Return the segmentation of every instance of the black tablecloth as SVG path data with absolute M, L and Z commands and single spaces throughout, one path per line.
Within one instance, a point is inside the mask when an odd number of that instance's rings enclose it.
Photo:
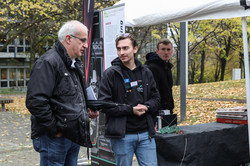
M 249 155 L 248 132 L 247 125 L 226 124 L 220 123 L 208 123 L 204 124 L 185 126 L 180 126 L 180 129 L 184 131 L 184 134 L 163 134 L 157 133 L 155 138 L 156 140 L 157 149 L 158 165 L 161 166 L 227 166 L 235 166 L 244 163 L 249 163 L 250 161 Z

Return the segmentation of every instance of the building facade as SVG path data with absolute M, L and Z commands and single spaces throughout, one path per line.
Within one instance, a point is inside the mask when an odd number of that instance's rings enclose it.
M 28 44 L 25 39 L 16 39 L 13 43 L 9 44 L 6 48 L 2 49 L 0 53 L 0 88 L 22 87 L 26 87 L 28 83 L 29 80 L 30 70 L 29 58 L 28 55 L 24 53 L 30 50 L 29 42 Z M 0 48 L 4 46 L 5 43 L 1 39 L 0 42 Z

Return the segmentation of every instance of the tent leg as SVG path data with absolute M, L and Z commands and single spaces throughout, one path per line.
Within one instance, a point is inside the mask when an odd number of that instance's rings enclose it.
M 247 108 L 248 112 L 247 110 L 248 120 L 248 130 L 249 146 L 249 153 L 250 151 L 250 130 L 249 126 L 250 122 L 250 93 L 249 74 L 249 64 L 248 47 L 247 32 L 247 28 L 246 17 L 242 17 L 242 28 L 243 44 L 244 52 L 245 74 L 246 93 L 247 102 L 246 100 L 247 106 Z M 250 166 L 250 163 L 246 164 L 249 166 Z M 249 155 L 250 157 L 250 154 Z
M 180 98 L 181 104 L 180 102 L 181 110 L 181 121 L 184 121 L 186 117 L 186 97 L 188 81 L 188 60 L 188 39 L 187 41 L 188 35 L 188 22 L 181 22 L 180 25 L 180 63 Z

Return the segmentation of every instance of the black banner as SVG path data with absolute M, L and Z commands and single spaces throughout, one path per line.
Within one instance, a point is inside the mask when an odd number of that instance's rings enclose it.
M 89 29 L 88 38 L 88 47 L 89 48 L 85 49 L 84 56 L 84 64 L 85 78 L 86 84 L 88 87 L 89 83 L 89 68 L 91 52 L 92 35 L 93 31 L 92 28 L 93 24 L 94 6 L 94 0 L 83 0 L 83 22 L 86 27 L 87 25 L 88 31 Z

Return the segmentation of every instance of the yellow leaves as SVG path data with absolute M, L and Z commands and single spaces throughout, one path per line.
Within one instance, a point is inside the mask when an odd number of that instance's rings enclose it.
M 0 22 L 4 22 L 8 20 L 7 19 L 6 17 L 0 17 Z M 2 29 L 1 31 L 3 31 Z
M 10 110 L 11 111 L 18 112 L 22 114 L 30 114 L 25 105 L 25 97 L 23 96 L 11 96 L 10 98 L 14 100 L 14 102 L 9 104 L 6 104 L 6 109 Z
M 246 97 L 245 92 L 245 81 L 243 78 L 242 80 L 226 81 L 216 82 L 210 83 L 196 84 L 188 85 L 188 90 L 186 102 L 186 120 L 177 125 L 189 125 L 205 123 L 214 122 L 216 121 L 216 110 L 220 108 L 228 108 L 240 106 L 246 106 L 246 103 L 238 103 L 232 99 L 241 99 L 244 101 Z M 173 91 L 175 103 L 175 107 L 174 111 L 180 119 L 180 92 L 179 86 L 174 86 Z
M 159 30 L 156 29 L 151 32 L 152 37 L 153 37 L 157 39 L 161 39 L 161 36 L 157 33 L 159 33 Z

